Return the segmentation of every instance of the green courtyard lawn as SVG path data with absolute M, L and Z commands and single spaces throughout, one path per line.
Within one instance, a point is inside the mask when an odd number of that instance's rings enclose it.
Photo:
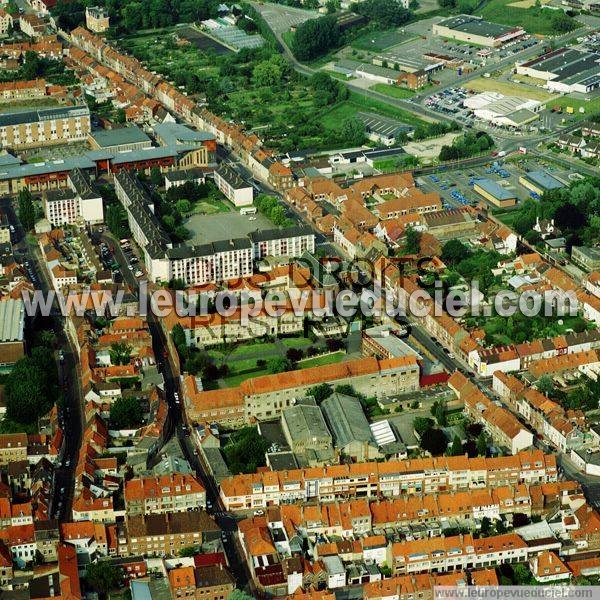
M 368 88 L 374 91 L 396 98 L 405 99 L 414 96 L 414 91 L 412 90 L 382 83 L 378 83 Z
M 287 348 L 291 348 L 304 350 L 309 347 L 313 343 L 310 338 L 300 337 L 287 337 L 280 339 L 281 343 Z
M 490 21 L 511 26 L 522 26 L 529 34 L 552 35 L 563 33 L 555 29 L 553 18 L 557 13 L 552 9 L 537 7 L 533 5 L 527 8 L 516 5 L 517 0 L 491 0 L 482 7 L 480 13 L 483 18 Z M 581 25 L 578 22 L 572 19 L 572 30 Z
M 516 344 L 562 335 L 569 330 L 576 331 L 584 331 L 589 325 L 582 317 L 548 317 L 542 316 L 528 317 L 516 312 L 512 317 L 503 317 L 499 316 L 489 317 L 467 318 L 467 325 L 472 326 L 478 326 L 483 328 L 486 334 L 486 342 L 494 346 Z
M 333 364 L 340 362 L 345 358 L 346 354 L 344 351 L 338 351 L 332 353 L 310 358 L 304 359 L 298 362 L 298 368 L 303 369 L 326 365 Z

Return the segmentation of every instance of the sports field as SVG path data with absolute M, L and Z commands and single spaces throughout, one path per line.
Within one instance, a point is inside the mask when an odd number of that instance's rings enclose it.
M 532 7 L 527 7 L 523 4 L 528 0 L 516 0 L 520 4 L 517 6 L 514 0 L 491 0 L 482 7 L 480 12 L 482 17 L 487 20 L 493 22 L 513 26 L 522 26 L 529 34 L 552 35 L 556 35 L 556 29 L 554 25 L 554 20 L 556 17 L 556 11 L 549 9 L 535 6 L 535 1 Z M 573 19 L 572 19 L 572 30 L 581 25 Z

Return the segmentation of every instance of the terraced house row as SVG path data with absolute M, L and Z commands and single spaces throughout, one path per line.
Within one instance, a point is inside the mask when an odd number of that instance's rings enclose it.
M 361 463 L 285 471 L 268 471 L 252 474 L 241 474 L 223 480 L 220 485 L 220 496 L 226 510 L 244 510 L 310 500 L 321 502 L 331 502 L 337 499 L 357 497 L 385 497 L 406 495 L 439 493 L 454 490 L 468 490 L 500 487 L 508 485 L 549 483 L 557 480 L 556 457 L 536 450 L 521 452 L 514 456 L 490 458 L 445 457 L 371 463 Z
M 99 37 L 89 32 L 81 26 L 71 32 L 71 40 L 73 44 L 135 85 L 145 94 L 153 98 L 181 118 L 196 127 L 214 134 L 218 142 L 225 145 L 238 157 L 242 160 L 256 178 L 266 182 L 277 190 L 285 190 L 293 185 L 292 169 L 273 159 L 273 151 L 265 146 L 256 134 L 246 135 L 240 126 L 222 119 L 178 90 L 160 76 L 147 70 L 136 58 L 122 54 Z
M 567 481 L 532 485 L 501 486 L 493 489 L 459 491 L 437 494 L 405 496 L 397 498 L 371 500 L 363 498 L 317 505 L 289 504 L 268 507 L 266 515 L 267 525 L 277 540 L 279 552 L 291 554 L 291 545 L 297 530 L 305 531 L 308 536 L 315 539 L 326 537 L 345 538 L 357 537 L 388 528 L 423 526 L 423 537 L 442 535 L 442 523 L 455 520 L 474 526 L 475 522 L 486 517 L 492 520 L 504 519 L 511 522 L 513 513 L 528 515 L 546 515 L 559 508 L 578 508 L 585 502 L 579 483 Z M 413 536 L 419 535 L 416 531 L 411 529 Z

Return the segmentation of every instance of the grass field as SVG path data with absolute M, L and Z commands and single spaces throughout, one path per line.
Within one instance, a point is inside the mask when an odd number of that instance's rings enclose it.
M 324 115 L 321 120 L 323 125 L 328 128 L 337 128 L 343 119 L 354 117 L 358 111 L 368 111 L 377 113 L 415 126 L 424 125 L 425 122 L 410 112 L 361 95 L 351 90 L 349 99 L 337 105 Z
M 520 213 L 518 210 L 513 210 L 509 211 L 502 212 L 504 211 L 493 212 L 494 216 L 498 219 L 503 223 L 509 227 L 513 227 L 512 226 L 514 222 L 518 217 Z
M 493 22 L 499 23 L 512 26 L 521 26 L 529 33 L 533 34 L 550 35 L 557 34 L 553 24 L 553 17 L 556 13 L 550 9 L 539 8 L 535 7 L 525 8 L 521 8 L 514 5 L 515 0 L 490 0 L 480 11 L 483 18 Z M 578 26 L 577 22 L 573 20 L 573 30 Z
M 574 111 L 574 116 L 582 118 L 589 118 L 590 115 L 600 113 L 600 93 L 588 101 L 580 99 L 577 99 L 566 96 L 558 98 L 552 101 L 549 107 L 555 106 L 559 106 L 565 110 L 568 106 L 573 107 Z M 579 108 L 584 108 L 584 113 L 579 112 Z
M 333 353 L 322 356 L 311 358 L 305 359 L 298 362 L 298 367 L 302 369 L 331 364 L 341 362 L 346 355 L 344 351 L 339 351 Z
M 508 81 L 502 81 L 492 78 L 483 78 L 483 77 L 465 83 L 464 87 L 478 92 L 495 91 L 505 95 L 510 95 L 544 102 L 553 98 L 555 96 L 544 90 L 538 89 Z
M 382 83 L 378 83 L 370 87 L 370 89 L 378 92 L 382 93 L 391 97 L 404 99 L 405 98 L 409 98 L 414 95 L 414 91 L 408 89 L 402 88 L 395 86 Z

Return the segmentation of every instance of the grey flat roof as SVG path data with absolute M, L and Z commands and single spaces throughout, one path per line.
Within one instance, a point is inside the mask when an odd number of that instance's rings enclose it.
M 21 164 L 23 161 L 19 158 L 12 155 L 8 153 L 4 154 L 0 154 L 0 167 L 4 166 Z
M 520 27 L 508 26 L 490 22 L 468 15 L 460 15 L 443 20 L 438 24 L 440 26 L 469 34 L 478 35 L 486 37 L 495 38 L 500 37 L 508 33 L 522 28 Z
M 154 132 L 162 140 L 165 145 L 189 145 L 196 146 L 202 142 L 215 139 L 214 135 L 207 132 L 194 130 L 182 124 L 170 122 L 165 122 L 154 126 Z
M 476 181 L 475 183 L 475 187 L 479 187 L 485 191 L 492 195 L 497 199 L 501 200 L 505 200 L 515 198 L 514 194 L 509 192 L 493 180 L 483 178 Z
M 145 142 L 151 144 L 150 138 L 140 129 L 134 126 L 125 127 L 107 130 L 101 130 L 93 132 L 90 135 L 99 146 L 103 148 L 120 145 Z
M 298 404 L 285 409 L 282 413 L 282 417 L 286 423 L 292 440 L 297 441 L 301 440 L 324 439 L 331 441 L 331 436 L 320 408 L 315 405 Z
M 87 155 L 73 157 L 68 157 L 63 160 L 59 160 L 37 163 L 6 165 L 8 166 L 0 166 L 0 180 L 7 180 L 29 176 L 33 176 L 66 171 L 70 171 L 76 168 L 87 169 L 96 169 L 96 164 Z
M 547 190 L 559 189 L 565 186 L 564 184 L 546 172 L 541 170 L 537 171 L 532 171 L 525 174 L 524 178 L 541 187 Z
M 8 299 L 0 302 L 0 342 L 6 342 L 23 341 L 24 329 L 24 321 L 25 317 L 24 304 L 22 300 Z
M 81 116 L 89 116 L 89 110 L 87 106 L 73 106 L 69 107 L 51 108 L 45 109 L 25 110 L 20 112 L 4 113 L 0 115 L 0 127 L 8 126 L 41 121 Z

